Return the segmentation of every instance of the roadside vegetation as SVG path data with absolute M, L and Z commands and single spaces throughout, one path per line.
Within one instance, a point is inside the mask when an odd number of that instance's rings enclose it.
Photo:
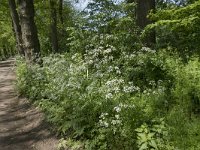
M 159 150 L 200 150 L 200 64 L 199 57 L 200 47 L 199 42 L 200 32 L 200 1 L 161 1 L 151 1 L 147 3 L 129 1 L 116 2 L 112 0 L 92 0 L 83 11 L 76 10 L 71 3 L 64 2 L 62 8 L 57 1 L 50 0 L 50 3 L 35 1 L 36 15 L 35 20 L 38 31 L 38 38 L 40 42 L 40 49 L 34 48 L 30 53 L 29 48 L 24 47 L 25 54 L 17 57 L 16 63 L 17 85 L 20 94 L 29 98 L 32 102 L 43 110 L 46 115 L 47 121 L 51 123 L 56 132 L 62 137 L 59 145 L 60 149 L 70 148 L 75 149 L 98 150 L 148 150 L 152 149 Z M 140 8 L 147 6 L 153 6 L 141 14 Z M 137 20 L 144 15 L 143 21 Z M 1 59 L 5 56 L 1 54 Z

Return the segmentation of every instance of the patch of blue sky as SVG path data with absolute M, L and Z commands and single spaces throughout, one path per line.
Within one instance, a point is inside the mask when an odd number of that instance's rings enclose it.
M 86 8 L 88 4 L 91 0 L 78 0 L 76 3 L 75 0 L 70 0 L 74 2 L 73 3 L 76 9 L 81 10 L 85 9 Z
M 94 0 L 71 0 L 74 4 L 75 8 L 79 9 L 77 10 L 82 10 L 86 8 L 89 2 L 92 2 Z M 112 0 L 116 3 L 119 3 L 125 1 L 123 0 Z

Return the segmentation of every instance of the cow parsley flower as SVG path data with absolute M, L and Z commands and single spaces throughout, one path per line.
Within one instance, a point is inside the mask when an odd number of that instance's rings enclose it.
M 113 108 L 115 109 L 114 110 L 119 113 L 121 111 L 121 107 L 117 106 Z
M 112 93 L 108 93 L 107 95 L 106 93 L 106 99 L 112 99 L 113 97 Z
M 119 119 L 120 116 L 119 115 L 115 115 L 115 118 L 118 119 Z

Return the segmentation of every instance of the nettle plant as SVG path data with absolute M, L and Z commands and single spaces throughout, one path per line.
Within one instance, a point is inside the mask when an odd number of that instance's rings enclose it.
M 158 120 L 152 120 L 152 125 L 148 125 L 145 123 L 140 126 L 140 127 L 135 130 L 137 133 L 137 143 L 139 150 L 146 150 L 153 149 L 160 150 L 158 149 L 168 150 L 172 150 L 176 149 L 167 142 L 168 140 L 167 138 L 168 134 L 167 127 L 165 123 L 163 118 L 162 118 Z

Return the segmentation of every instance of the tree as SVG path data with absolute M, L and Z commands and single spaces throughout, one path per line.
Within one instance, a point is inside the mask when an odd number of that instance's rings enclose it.
M 51 23 L 50 27 L 51 29 L 51 40 L 52 48 L 54 52 L 58 52 L 59 50 L 58 38 L 57 34 L 58 36 L 57 27 L 57 16 L 56 1 L 54 0 L 50 0 L 50 5 L 51 19 Z M 61 20 L 63 21 L 62 18 Z
M 137 4 L 136 9 L 136 24 L 141 28 L 139 29 L 144 29 L 147 25 L 152 23 L 152 22 L 148 17 L 148 15 L 151 10 L 155 10 L 155 0 L 127 0 L 128 4 L 129 3 L 135 2 Z M 149 46 L 152 46 L 155 42 L 155 31 L 154 31 L 145 39 L 145 43 Z
M 9 1 L 10 12 L 13 24 L 12 23 L 15 34 L 17 43 L 18 51 L 21 55 L 25 55 L 23 46 L 22 35 L 21 27 L 20 25 L 18 13 L 16 9 L 16 5 L 15 0 L 9 0 L 8 3 Z
M 199 13 L 200 5 L 200 1 L 188 5 L 184 7 L 175 7 L 163 10 L 158 11 L 150 16 L 155 20 L 155 23 L 149 26 L 149 30 L 155 29 L 156 28 L 158 40 L 157 41 L 157 47 L 159 47 L 163 48 L 172 47 L 174 51 L 178 52 L 181 57 L 185 60 L 187 60 L 189 55 L 190 56 L 195 54 L 196 55 L 200 55 L 200 47 L 199 43 L 200 39 L 200 25 L 199 27 L 200 21 Z
M 114 0 L 91 0 L 85 10 L 86 16 L 88 22 L 87 25 L 89 30 L 95 31 L 99 34 L 106 33 L 111 33 L 111 29 L 112 31 L 114 27 L 113 24 L 115 24 L 116 20 L 122 17 L 122 13 L 123 14 L 119 6 L 119 5 L 116 4 Z
M 37 58 L 40 54 L 40 45 L 37 32 L 37 28 L 35 24 L 34 19 L 35 12 L 34 7 L 33 0 L 18 0 L 19 8 L 19 13 L 21 26 L 22 32 L 22 37 L 24 45 L 25 52 L 25 56 L 27 61 L 30 62 L 34 60 L 34 54 Z
M 64 21 L 63 18 L 63 0 L 59 0 L 59 14 L 60 22 L 63 26 Z

